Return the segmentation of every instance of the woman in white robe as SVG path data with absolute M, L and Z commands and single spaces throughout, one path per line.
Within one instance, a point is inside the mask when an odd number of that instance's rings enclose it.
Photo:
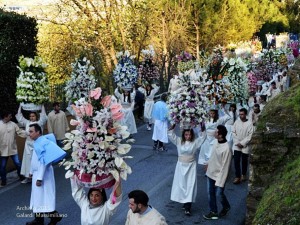
M 32 111 L 29 115 L 29 120 L 23 117 L 23 115 L 21 111 L 21 106 L 20 106 L 16 115 L 16 119 L 20 125 L 25 127 L 25 130 L 27 134 L 28 135 L 29 129 L 29 125 L 36 123 L 40 125 L 42 130 L 47 121 L 47 117 L 44 106 L 42 106 L 42 110 L 41 111 L 39 120 L 37 120 L 37 113 Z M 29 177 L 31 160 L 32 156 L 33 148 L 33 140 L 28 136 L 27 137 L 25 143 L 21 167 L 21 175 L 25 176 L 25 179 L 20 183 L 27 183 L 31 181 Z
M 144 113 L 144 117 L 147 123 L 147 130 L 150 131 L 152 126 L 153 121 L 152 120 L 152 112 L 154 103 L 154 99 L 155 95 L 159 90 L 159 86 L 158 86 L 155 84 L 154 83 L 151 87 L 149 83 L 146 87 L 146 88 L 141 87 L 140 86 L 138 90 L 142 93 L 144 94 L 145 98 Z
M 135 119 L 133 113 L 133 111 L 135 103 L 134 101 L 135 97 L 135 92 L 134 90 L 131 94 L 129 91 L 130 90 L 123 90 L 123 94 L 119 92 L 119 88 L 116 88 L 114 93 L 116 97 L 117 97 L 119 102 L 122 106 L 122 110 L 120 110 L 124 113 L 124 117 L 120 120 L 121 125 L 127 126 L 128 130 L 129 133 L 132 134 L 137 133 L 137 131 Z
M 75 176 L 71 178 L 71 183 L 72 195 L 75 201 L 81 210 L 81 225 L 108 225 L 111 219 L 112 215 L 116 212 L 117 208 L 120 204 L 122 199 L 121 188 L 120 184 L 115 183 L 115 192 L 113 191 L 110 196 L 110 200 L 107 200 L 105 190 L 103 189 L 90 189 L 87 196 L 84 191 L 83 187 L 79 186 L 77 182 L 77 178 Z M 97 192 L 101 195 L 97 198 L 93 199 L 93 191 L 96 196 Z
M 184 203 L 185 214 L 190 216 L 192 202 L 195 202 L 197 194 L 197 174 L 196 165 L 197 167 L 196 158 L 196 154 L 204 140 L 205 136 L 205 133 L 201 133 L 202 135 L 196 138 L 193 129 L 185 129 L 182 133 L 182 137 L 177 137 L 174 131 L 174 126 L 170 128 L 168 134 L 169 140 L 176 145 L 178 154 L 178 159 L 175 170 L 171 193 L 171 200 L 181 203 Z
M 212 150 L 213 145 L 215 140 L 215 131 L 218 125 L 223 125 L 231 118 L 227 115 L 222 116 L 224 117 L 219 118 L 218 114 L 218 110 L 211 109 L 209 113 L 209 120 L 205 122 L 206 137 L 201 147 L 198 162 L 198 164 L 207 165 L 207 163 L 210 157 Z

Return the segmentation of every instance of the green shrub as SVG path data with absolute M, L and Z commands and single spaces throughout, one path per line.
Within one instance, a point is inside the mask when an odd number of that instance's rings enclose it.
M 36 20 L 25 15 L 21 15 L 13 12 L 7 12 L 0 8 L 0 94 L 1 110 L 5 109 L 12 113 L 16 112 L 17 107 L 16 96 L 15 97 L 16 89 L 16 79 L 20 71 L 17 69 L 19 56 L 23 55 L 27 57 L 32 57 L 36 54 L 37 38 L 37 24 Z

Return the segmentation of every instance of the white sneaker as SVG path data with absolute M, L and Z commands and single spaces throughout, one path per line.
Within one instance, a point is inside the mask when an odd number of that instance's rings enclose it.
M 22 181 L 20 182 L 23 184 L 30 183 L 31 181 L 31 179 L 30 178 L 26 178 Z
M 149 125 L 147 128 L 148 131 L 151 131 L 151 127 Z

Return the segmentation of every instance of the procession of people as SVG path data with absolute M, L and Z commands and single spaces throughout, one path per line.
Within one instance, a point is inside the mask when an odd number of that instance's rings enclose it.
M 71 95 L 68 108 L 72 119 L 68 119 L 59 102 L 54 102 L 52 111 L 47 114 L 43 104 L 37 109 L 30 110 L 21 103 L 16 116 L 18 124 L 11 121 L 12 113 L 2 113 L 0 125 L 1 177 L 1 187 L 6 186 L 6 166 L 8 158 L 12 158 L 22 184 L 31 183 L 32 187 L 30 205 L 35 217 L 25 225 L 43 225 L 46 217 L 50 218 L 50 225 L 58 224 L 63 218 L 56 210 L 56 200 L 55 179 L 52 165 L 67 156 L 64 150 L 72 150 L 71 157 L 66 159 L 61 164 L 67 168 L 66 177 L 71 179 L 71 194 L 81 211 L 80 219 L 82 225 L 105 225 L 109 224 L 122 200 L 121 180 L 126 178 L 132 171 L 124 160 L 131 147 L 130 143 L 138 134 L 136 119 L 143 120 L 148 133 L 152 134 L 153 151 L 162 153 L 168 151 L 166 145 L 169 141 L 176 146 L 178 158 L 174 171 L 173 182 L 170 191 L 170 200 L 179 203 L 184 210 L 184 215 L 190 217 L 194 212 L 191 207 L 196 204 L 197 188 L 197 168 L 199 164 L 206 172 L 209 212 L 202 217 L 208 220 L 216 220 L 230 213 L 231 205 L 225 193 L 232 161 L 235 169 L 233 184 L 238 185 L 248 180 L 249 176 L 248 167 L 251 148 L 251 139 L 264 106 L 282 92 L 288 90 L 287 77 L 288 67 L 275 70 L 267 79 L 257 81 L 255 91 L 248 96 L 247 89 L 240 71 L 228 68 L 234 64 L 243 69 L 243 63 L 238 59 L 226 59 L 222 62 L 232 74 L 236 75 L 236 88 L 233 84 L 235 80 L 224 79 L 220 69 L 222 57 L 220 50 L 215 50 L 212 58 L 217 61 L 208 66 L 208 70 L 196 69 L 193 56 L 184 51 L 178 58 L 178 73 L 170 80 L 168 89 L 165 93 L 158 84 L 159 77 L 152 60 L 153 55 L 144 55 L 148 68 L 146 72 L 141 68 L 138 73 L 129 52 L 125 51 L 118 55 L 118 65 L 114 72 L 115 89 L 113 95 L 104 96 L 100 87 L 92 88 L 82 82 L 82 93 Z M 168 220 L 153 207 L 148 204 L 149 198 L 143 190 L 134 190 L 128 194 L 129 204 L 129 212 L 123 222 L 127 225 L 166 225 Z M 21 162 L 17 156 L 16 135 L 26 139 Z M 107 187 L 113 189 L 108 199 L 106 192 Z M 87 68 L 83 80 L 90 76 Z M 76 131 L 70 131 L 69 125 L 73 125 Z M 223 208 L 218 211 L 218 200 Z M 48 134 L 43 135 L 44 128 Z M 149 67 L 152 71 L 149 76 Z M 245 69 L 240 70 L 246 74 Z M 127 184 L 123 181 L 122 186 Z

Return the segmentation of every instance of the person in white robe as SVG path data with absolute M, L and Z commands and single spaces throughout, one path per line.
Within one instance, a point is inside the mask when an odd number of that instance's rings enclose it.
M 215 131 L 217 126 L 219 125 L 223 125 L 231 118 L 227 115 L 222 116 L 224 117 L 219 118 L 218 114 L 218 110 L 214 109 L 211 109 L 209 113 L 209 120 L 205 122 L 206 137 L 203 144 L 201 146 L 199 155 L 198 164 L 205 165 L 207 165 L 207 163 L 209 159 L 211 154 L 212 148 L 215 138 Z
M 194 130 L 185 128 L 182 132 L 182 136 L 180 137 L 177 136 L 174 131 L 175 125 L 173 125 L 170 129 L 168 133 L 169 140 L 176 145 L 178 154 L 178 160 L 176 165 L 172 187 L 171 192 L 171 200 L 176 202 L 183 203 L 183 207 L 185 210 L 185 214 L 189 216 L 191 215 L 191 210 L 192 202 L 196 202 L 197 190 L 197 169 L 196 154 L 198 151 L 205 138 L 205 135 L 202 131 L 201 136 L 196 138 L 195 135 Z
M 251 120 L 254 128 L 254 132 L 256 130 L 256 126 L 258 121 L 258 119 L 261 114 L 260 106 L 259 104 L 255 104 L 252 110 L 250 111 L 248 116 L 249 120 Z
M 114 188 L 113 192 L 111 194 L 109 199 L 107 200 L 105 189 L 99 188 L 90 188 L 87 195 L 85 193 L 82 187 L 78 185 L 77 179 L 76 175 L 71 178 L 71 183 L 72 195 L 75 201 L 81 210 L 81 225 L 108 225 L 113 215 L 116 211 L 121 202 L 122 198 L 122 192 L 120 182 L 116 182 Z
M 248 120 L 247 117 L 247 109 L 243 108 L 239 110 L 239 115 L 240 119 L 235 121 L 235 122 L 232 129 L 233 141 L 234 160 L 235 170 L 235 178 L 233 182 L 234 184 L 238 184 L 247 179 L 246 176 L 247 175 L 248 161 L 250 148 L 249 147 L 249 143 L 252 137 L 253 132 L 254 128 L 253 127 L 252 120 Z M 241 167 L 241 163 L 242 165 L 242 170 Z M 242 163 L 241 161 L 242 158 Z
M 267 92 L 268 99 L 266 100 L 269 101 L 275 97 L 281 92 L 279 88 L 276 87 L 276 82 L 274 81 L 270 83 L 272 84 L 271 85 Z
M 209 213 L 202 216 L 206 219 L 210 220 L 214 219 L 215 220 L 226 215 L 230 209 L 230 205 L 224 192 L 225 190 L 225 185 L 229 172 L 231 161 L 232 156 L 230 148 L 228 143 L 226 139 L 227 134 L 227 130 L 225 126 L 219 125 L 216 130 L 215 135 L 216 139 L 213 146 L 211 157 L 208 162 L 207 171 L 206 170 L 207 181 L 208 195 L 210 211 Z M 218 214 L 217 197 L 222 205 L 222 209 Z
M 129 203 L 129 209 L 128 211 L 126 220 L 125 225 L 167 225 L 165 217 L 160 214 L 156 209 L 149 205 L 148 204 L 149 198 L 147 194 L 144 191 L 140 190 L 133 190 L 135 191 L 131 191 L 128 195 Z
M 6 112 L 2 112 L 1 116 L 2 120 L 0 122 L 0 169 L 1 183 L 0 187 L 2 187 L 6 186 L 7 182 L 7 178 L 6 167 L 9 156 L 11 158 L 17 170 L 17 174 L 19 175 L 20 179 L 22 179 L 22 176 L 20 174 L 21 164 L 19 160 L 16 139 L 16 135 L 17 135 L 24 138 L 26 137 L 26 132 L 18 127 L 18 125 L 11 121 L 12 115 L 11 113 Z
M 159 90 L 159 86 L 158 86 L 155 84 L 152 85 L 148 84 L 147 84 L 145 88 L 141 87 L 138 88 L 139 91 L 145 96 L 144 113 L 144 117 L 147 123 L 147 130 L 150 131 L 152 126 L 153 121 L 152 120 L 152 112 L 154 103 L 154 99 L 155 95 Z
M 55 136 L 52 134 L 42 136 L 42 132 L 41 128 L 38 124 L 34 123 L 29 126 L 29 135 L 32 140 L 34 140 L 34 149 L 31 162 L 30 176 L 32 179 L 32 188 L 30 202 L 30 207 L 33 211 L 35 218 L 33 221 L 25 223 L 28 225 L 40 225 L 44 224 L 44 217 L 49 217 L 51 220 L 49 224 L 55 225 L 62 219 L 62 215 L 58 214 L 58 213 L 55 209 L 56 196 L 55 185 L 54 173 L 52 163 L 57 162 L 65 157 L 66 153 L 61 148 L 57 146 Z
M 19 106 L 18 113 L 16 114 L 16 118 L 19 124 L 24 127 L 27 134 L 28 135 L 25 142 L 25 146 L 24 148 L 22 161 L 21 168 L 21 174 L 26 178 L 20 182 L 24 184 L 32 181 L 29 177 L 31 160 L 32 156 L 33 148 L 33 141 L 29 136 L 29 125 L 36 123 L 40 125 L 42 130 L 47 121 L 47 117 L 44 106 L 42 106 L 42 110 L 41 111 L 39 120 L 37 120 L 39 115 L 35 112 L 30 112 L 29 116 L 29 120 L 24 117 L 21 110 L 21 106 Z
M 55 135 L 58 146 L 62 147 L 63 145 L 62 141 L 65 139 L 65 133 L 70 130 L 69 125 L 67 118 L 65 114 L 61 109 L 60 111 L 60 105 L 58 102 L 54 102 L 56 103 L 53 103 L 53 110 L 48 114 L 48 118 L 47 125 L 48 133 L 52 133 Z
M 178 74 L 177 76 L 176 74 L 172 77 L 174 78 L 171 78 L 168 89 L 168 92 L 171 94 L 179 88 Z
M 225 126 L 227 130 L 226 140 L 229 145 L 230 149 L 232 150 L 233 141 L 232 132 L 232 127 L 234 123 L 238 117 L 236 104 L 230 104 L 229 110 L 226 110 L 226 108 L 222 109 L 224 111 L 224 115 L 227 115 L 229 118 L 230 119 L 225 122 Z
M 167 135 L 168 129 L 168 110 L 166 102 L 167 100 L 167 95 L 168 94 L 164 93 L 161 96 L 161 100 L 155 103 L 153 108 L 152 115 L 152 116 L 154 120 L 154 128 L 153 132 L 152 139 L 154 142 L 153 150 L 164 151 L 168 150 L 164 147 L 164 143 L 168 143 L 168 133 Z
M 122 110 L 120 110 L 124 113 L 124 117 L 123 117 L 120 122 L 122 124 L 120 125 L 127 126 L 128 130 L 128 131 L 131 135 L 137 133 L 137 131 L 135 119 L 133 113 L 135 102 L 134 103 L 135 95 L 135 91 L 131 92 L 129 91 L 131 90 L 125 89 L 124 88 L 123 93 L 120 93 L 119 88 L 116 88 L 114 93 L 117 98 L 118 98 L 118 102 L 122 105 Z

